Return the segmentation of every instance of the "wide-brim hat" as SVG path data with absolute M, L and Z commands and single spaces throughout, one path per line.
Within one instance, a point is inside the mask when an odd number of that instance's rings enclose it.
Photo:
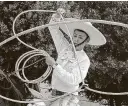
M 93 26 L 92 25 L 90 22 L 75 22 L 71 23 L 66 23 L 67 26 L 72 37 L 75 29 L 79 29 L 85 31 L 88 35 L 90 38 L 89 42 L 87 42 L 87 44 L 92 45 L 104 45 L 106 42 L 106 40 L 102 33 L 97 29 Z M 69 35 L 66 27 L 64 24 L 59 24 L 60 28 L 67 34 Z M 65 21 L 75 21 L 79 19 L 71 18 L 65 18 L 64 22 Z

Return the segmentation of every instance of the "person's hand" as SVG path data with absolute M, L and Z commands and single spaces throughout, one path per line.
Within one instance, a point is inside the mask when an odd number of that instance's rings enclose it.
M 46 64 L 52 66 L 56 63 L 54 59 L 55 58 L 53 58 L 49 56 L 47 56 L 46 59 Z
M 66 13 L 64 12 L 66 11 L 62 8 L 58 8 L 57 11 L 57 13 L 62 14 Z
M 63 8 L 59 8 L 59 10 L 58 8 L 56 12 L 53 16 L 52 19 L 56 22 L 60 22 L 62 20 L 62 16 L 60 15 L 62 15 L 66 12 L 65 11 Z

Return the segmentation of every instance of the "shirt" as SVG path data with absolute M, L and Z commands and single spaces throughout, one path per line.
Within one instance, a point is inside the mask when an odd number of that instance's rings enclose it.
M 83 50 L 79 51 L 76 51 L 76 55 L 78 60 L 78 63 L 77 62 L 76 58 L 74 57 L 74 53 L 71 46 L 68 42 L 64 37 L 63 35 L 59 30 L 59 26 L 57 25 L 53 26 L 50 26 L 49 29 L 55 45 L 58 55 L 57 62 L 58 64 L 53 71 L 52 80 L 52 88 L 64 92 L 70 93 L 75 91 L 78 90 L 79 86 L 79 85 L 86 76 L 88 71 L 88 69 L 90 65 L 90 61 L 88 57 L 84 51 Z M 54 23 L 52 18 L 50 22 L 50 23 Z M 80 69 L 79 71 L 79 67 L 80 66 Z M 53 17 L 54 19 L 54 14 Z

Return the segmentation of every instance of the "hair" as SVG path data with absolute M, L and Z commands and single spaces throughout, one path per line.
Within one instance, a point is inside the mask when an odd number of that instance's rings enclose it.
M 76 45 L 77 46 L 82 45 L 85 41 L 90 40 L 90 38 L 88 34 L 84 31 L 80 29 L 76 29 L 73 31 L 77 31 L 75 30 L 85 33 L 87 36 L 87 38 L 82 42 Z

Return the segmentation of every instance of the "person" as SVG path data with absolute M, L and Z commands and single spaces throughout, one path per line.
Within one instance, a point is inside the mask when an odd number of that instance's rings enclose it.
M 75 23 L 71 23 L 67 24 L 67 26 L 64 24 L 60 24 L 53 26 L 49 26 L 49 30 L 53 39 L 58 54 L 57 61 L 53 60 L 55 59 L 51 57 L 46 57 L 46 63 L 54 68 L 53 70 L 52 79 L 51 86 L 52 84 L 53 95 L 55 96 L 62 95 L 66 93 L 70 93 L 72 94 L 63 98 L 58 99 L 51 104 L 51 106 L 68 106 L 66 105 L 73 106 L 78 106 L 78 104 L 79 100 L 77 98 L 78 92 L 76 92 L 79 88 L 79 84 L 84 80 L 87 75 L 88 70 L 90 66 L 90 62 L 89 58 L 83 49 L 85 49 L 84 48 L 86 44 L 93 45 L 104 45 L 106 42 L 106 40 L 102 33 L 93 26 L 92 25 L 91 23 L 87 22 L 73 22 Z M 51 17 L 50 23 L 53 23 L 63 21 L 74 21 L 78 20 L 79 19 L 71 18 L 66 18 L 63 20 L 62 19 L 60 14 L 58 13 L 54 14 L 53 13 L 52 19 Z M 66 37 L 66 36 L 70 37 L 68 36 L 71 35 L 76 50 L 76 54 L 75 55 L 73 47 L 69 39 L 71 39 Z M 67 29 L 68 27 L 68 31 Z

